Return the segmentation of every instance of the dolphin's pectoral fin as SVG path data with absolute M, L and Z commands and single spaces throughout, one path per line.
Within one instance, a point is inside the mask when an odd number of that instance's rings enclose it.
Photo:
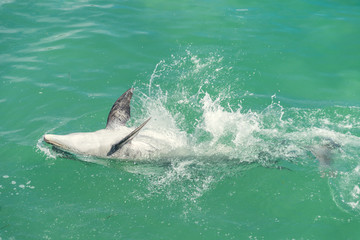
M 130 103 L 133 93 L 133 88 L 130 88 L 130 89 L 120 96 L 113 105 L 110 111 L 108 116 L 106 128 L 113 128 L 117 125 L 125 125 L 125 124 L 130 118 Z
M 138 133 L 147 123 L 151 118 L 148 119 L 133 131 L 124 138 L 117 143 L 113 145 L 112 146 L 110 150 L 107 154 L 107 156 L 110 156 L 118 150 L 123 146 L 132 140 Z

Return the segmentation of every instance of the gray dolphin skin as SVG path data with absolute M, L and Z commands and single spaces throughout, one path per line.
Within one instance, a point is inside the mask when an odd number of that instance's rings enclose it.
M 311 153 L 314 155 L 319 162 L 322 167 L 330 166 L 332 164 L 334 151 L 340 149 L 341 145 L 337 143 L 333 140 L 329 138 L 324 138 L 326 139 L 323 139 L 321 144 L 316 145 L 310 148 Z
M 143 127 L 149 122 L 150 118 L 148 119 L 134 130 L 125 126 L 126 122 L 130 119 L 130 103 L 133 93 L 133 88 L 130 88 L 116 100 L 111 109 L 107 119 L 107 123 L 105 128 L 94 132 L 85 132 L 73 133 L 65 135 L 45 134 L 43 138 L 45 142 L 67 152 L 107 158 L 118 158 L 122 149 L 131 142 Z

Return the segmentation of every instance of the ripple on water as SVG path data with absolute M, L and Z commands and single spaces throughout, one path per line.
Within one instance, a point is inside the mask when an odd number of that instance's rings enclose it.
M 3 5 L 12 3 L 16 0 L 3 0 L 1 1 L 0 2 L 0 7 L 4 6 Z
M 10 63 L 8 62 L 17 63 L 23 62 L 30 63 L 41 62 L 38 58 L 37 56 L 26 56 L 18 57 L 13 55 L 7 54 L 0 54 L 0 63 L 5 62 Z
M 3 78 L 8 80 L 9 83 L 16 83 L 29 81 L 29 78 L 25 77 L 15 76 L 3 76 Z
M 65 47 L 65 45 L 63 44 L 59 45 L 57 45 L 44 47 L 36 48 L 29 48 L 19 51 L 22 52 L 26 53 L 37 52 L 46 52 L 62 49 L 66 48 Z
M 43 44 L 50 43 L 65 39 L 74 39 L 83 38 L 85 37 L 78 34 L 79 33 L 80 33 L 84 30 L 80 29 L 74 29 L 76 30 L 67 31 L 60 33 L 53 34 L 53 35 L 49 37 L 43 38 L 39 41 L 39 44 Z

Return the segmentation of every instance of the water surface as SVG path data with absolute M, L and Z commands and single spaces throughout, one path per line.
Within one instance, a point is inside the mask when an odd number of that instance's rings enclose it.
M 360 50 L 358 42 L 360 35 L 360 4 L 356 1 L 288 1 L 284 3 L 271 3 L 264 1 L 90 1 L 57 1 L 40 3 L 12 0 L 0 2 L 0 107 L 1 111 L 0 140 L 1 151 L 0 172 L 0 239 L 285 239 L 356 239 L 360 232 L 360 164 L 359 160 L 360 130 Z M 93 131 L 105 127 L 107 115 L 114 101 L 131 86 L 135 88 L 132 104 L 132 118 L 127 124 L 134 127 L 150 116 L 149 128 L 165 132 L 174 143 L 171 154 L 149 158 L 142 161 L 111 161 L 83 156 L 72 158 L 56 153 L 41 140 L 44 133 L 64 134 L 79 131 Z M 324 141 L 332 141 L 340 146 L 332 150 L 332 163 L 323 167 L 312 153 L 312 148 L 324 145 Z

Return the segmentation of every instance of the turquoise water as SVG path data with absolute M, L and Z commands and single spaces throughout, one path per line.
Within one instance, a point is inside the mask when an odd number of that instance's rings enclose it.
M 0 239 L 357 239 L 360 234 L 360 94 L 360 5 L 358 1 L 288 1 L 279 3 L 266 1 L 61 1 L 41 2 L 2 0 L 0 4 L 0 104 L 1 114 L 0 137 L 1 154 L 0 169 Z M 74 158 L 57 153 L 41 139 L 46 132 L 62 134 L 80 131 L 93 131 L 105 127 L 107 115 L 114 101 L 131 86 L 135 88 L 132 104 L 132 118 L 127 125 L 134 126 L 151 117 L 150 127 L 168 134 L 174 142 L 185 139 L 181 146 L 175 145 L 166 156 L 154 156 L 142 161 L 113 161 L 81 156 Z M 332 163 L 323 167 L 311 152 L 324 145 L 324 141 L 334 141 L 339 147 L 331 150 Z

